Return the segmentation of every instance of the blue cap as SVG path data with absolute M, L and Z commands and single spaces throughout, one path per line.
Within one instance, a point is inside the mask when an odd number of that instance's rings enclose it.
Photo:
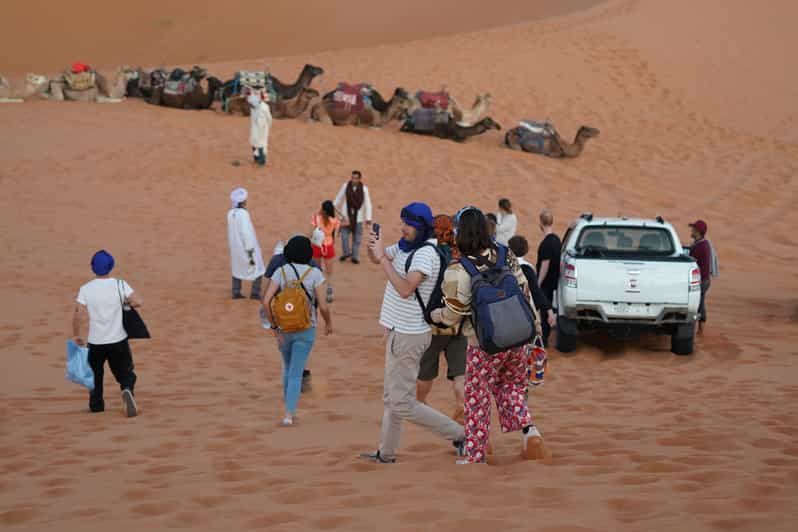
M 113 256 L 105 250 L 100 250 L 94 254 L 91 260 L 92 271 L 99 276 L 104 276 L 111 272 L 114 267 L 115 263 Z

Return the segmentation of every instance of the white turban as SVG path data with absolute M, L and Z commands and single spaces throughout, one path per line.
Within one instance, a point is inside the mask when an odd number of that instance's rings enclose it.
M 247 200 L 248 196 L 248 193 L 246 189 L 239 187 L 231 192 L 230 197 L 232 203 L 232 207 L 235 208 L 241 203 Z

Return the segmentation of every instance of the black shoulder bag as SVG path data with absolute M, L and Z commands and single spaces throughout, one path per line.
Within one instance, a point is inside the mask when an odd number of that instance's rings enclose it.
M 122 281 L 117 280 L 117 284 L 122 308 L 122 313 L 123 327 L 127 333 L 128 339 L 149 339 L 151 337 L 146 325 L 137 310 L 127 303 L 122 292 Z

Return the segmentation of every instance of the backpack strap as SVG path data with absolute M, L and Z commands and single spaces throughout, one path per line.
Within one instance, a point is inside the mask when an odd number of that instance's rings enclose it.
M 506 264 L 507 252 L 507 247 L 497 243 L 497 258 L 496 263 L 494 267 L 498 269 L 504 268 Z
M 438 277 L 436 282 L 436 286 L 440 285 L 443 279 L 447 265 L 444 257 L 441 251 L 435 246 L 429 242 L 425 242 L 418 248 L 412 251 L 408 257 L 405 264 L 405 274 L 407 275 L 412 264 L 412 260 L 414 257 L 416 252 L 424 247 L 429 246 L 434 249 L 439 258 L 440 266 Z M 418 287 L 415 291 L 415 296 L 422 310 L 422 314 L 426 317 L 427 309 L 427 305 L 425 305 L 421 296 Z
M 311 295 L 306 288 L 303 282 L 312 269 L 310 266 L 301 277 L 293 263 L 289 263 L 294 272 L 298 282 L 300 286 L 303 290 L 308 298 L 309 302 L 314 305 L 315 301 Z

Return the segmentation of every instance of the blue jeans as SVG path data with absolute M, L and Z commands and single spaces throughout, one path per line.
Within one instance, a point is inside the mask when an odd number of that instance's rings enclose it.
M 351 256 L 354 260 L 359 260 L 359 253 L 363 232 L 363 223 L 361 222 L 355 224 L 355 229 L 353 230 L 348 226 L 341 227 L 341 236 L 343 256 Z
M 282 333 L 283 341 L 280 349 L 283 360 L 283 371 L 282 375 L 284 399 L 286 411 L 291 414 L 295 414 L 301 390 L 301 384 L 304 367 L 308 359 L 315 340 L 316 328 L 312 327 L 306 330 L 294 333 Z

